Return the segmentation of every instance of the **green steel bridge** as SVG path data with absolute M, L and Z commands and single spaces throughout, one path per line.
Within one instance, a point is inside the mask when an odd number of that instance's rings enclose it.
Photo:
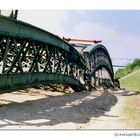
M 18 20 L 15 18 L 8 17 L 0 15 L 0 90 L 15 90 L 23 88 L 30 87 L 38 85 L 57 84 L 63 84 L 67 85 L 71 87 L 76 91 L 87 90 L 91 90 L 97 86 L 115 87 L 114 73 L 111 59 L 109 54 L 105 46 L 100 43 L 90 44 L 71 43 L 49 32 L 29 24 Z

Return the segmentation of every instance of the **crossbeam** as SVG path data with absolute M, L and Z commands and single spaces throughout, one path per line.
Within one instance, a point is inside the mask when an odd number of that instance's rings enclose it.
M 63 37 L 63 41 L 64 40 L 68 42 L 73 41 L 79 42 L 83 42 L 96 43 L 101 43 L 103 41 L 99 40 L 91 40 L 79 39 L 67 38 Z

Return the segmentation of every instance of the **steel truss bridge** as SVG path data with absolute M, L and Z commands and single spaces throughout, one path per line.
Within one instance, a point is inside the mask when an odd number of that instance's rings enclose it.
M 87 90 L 91 90 L 92 88 L 100 86 L 113 87 L 115 82 L 113 68 L 111 59 L 109 54 L 106 48 L 101 44 L 97 44 L 93 45 L 89 44 L 88 45 L 76 44 L 70 43 L 53 34 L 34 26 L 24 22 L 9 18 L 4 16 L 0 16 L 0 90 L 8 89 L 12 89 L 16 90 L 21 88 L 30 87 L 43 84 L 63 84 L 67 85 L 71 87 L 76 91 Z M 79 52 L 78 48 L 83 48 Z

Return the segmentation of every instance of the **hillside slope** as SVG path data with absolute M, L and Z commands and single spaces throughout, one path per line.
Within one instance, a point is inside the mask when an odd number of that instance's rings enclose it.
M 137 70 L 131 73 L 126 76 L 125 76 L 120 79 L 120 84 L 121 88 L 125 88 L 132 91 L 140 91 L 140 69 Z

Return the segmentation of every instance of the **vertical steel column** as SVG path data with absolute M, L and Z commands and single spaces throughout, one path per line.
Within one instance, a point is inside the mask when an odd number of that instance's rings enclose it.
M 3 66 L 2 73 L 6 72 L 5 71 L 7 60 L 6 62 L 7 57 L 7 53 L 9 48 L 10 42 L 10 38 L 8 37 L 6 41 L 5 52 L 4 51 L 4 56 L 2 62 L 3 60 Z

